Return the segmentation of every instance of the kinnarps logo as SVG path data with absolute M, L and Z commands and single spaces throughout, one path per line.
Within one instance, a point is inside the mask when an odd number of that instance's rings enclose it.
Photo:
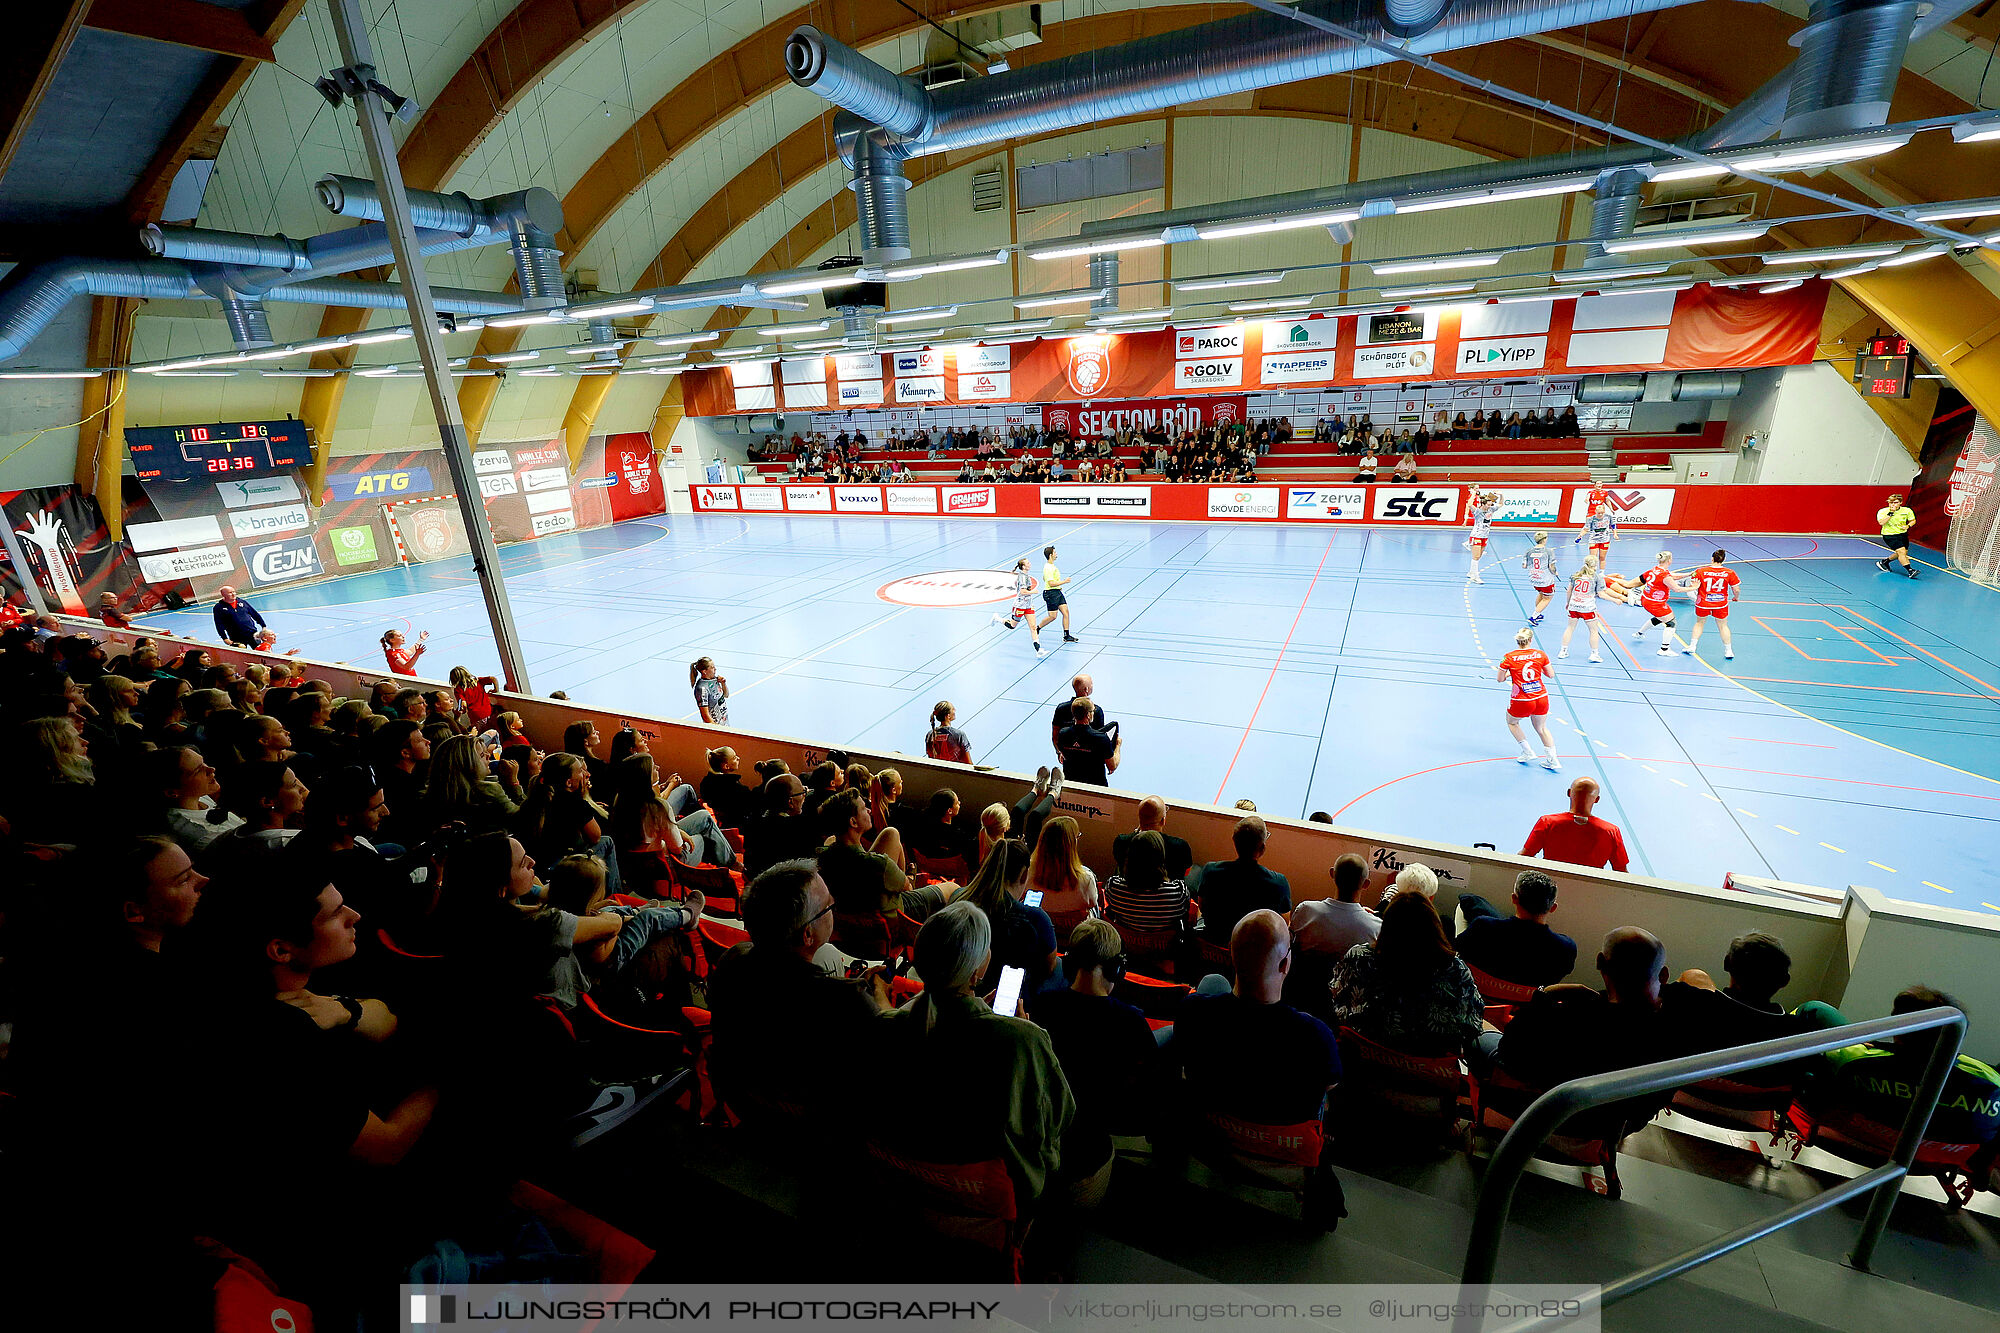
M 261 586 L 291 581 L 320 574 L 322 571 L 313 539 L 309 537 L 296 537 L 273 543 L 243 548 L 242 554 L 254 584 Z

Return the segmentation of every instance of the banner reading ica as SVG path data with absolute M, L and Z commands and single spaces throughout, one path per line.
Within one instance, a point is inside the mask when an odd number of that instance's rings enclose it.
M 917 1333 L 991 1329 L 998 1333 L 1137 1333 L 1403 1333 L 1415 1329 L 1486 1333 L 1535 1321 L 1565 1333 L 1600 1333 L 1597 1286 L 1526 1283 L 1482 1288 L 1442 1284 L 1145 1284 L 1013 1285 L 898 1283 L 815 1285 L 636 1284 L 632 1286 L 451 1284 L 403 1287 L 403 1327 L 414 1333 L 460 1328 L 504 1328 L 513 1333 L 573 1333 L 588 1326 L 600 1330 L 675 1328 L 693 1333 L 762 1333 L 766 1330 L 877 1328 Z

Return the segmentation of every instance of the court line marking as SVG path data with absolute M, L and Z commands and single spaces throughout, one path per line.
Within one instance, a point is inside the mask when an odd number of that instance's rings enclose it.
M 1214 797 L 1212 804 L 1219 804 L 1226 787 L 1261 709 L 1305 611 L 1334 544 L 1330 537 L 1320 562 L 1297 609 L 1290 629 L 1273 663 L 1269 674 L 1234 754 Z
M 1766 738 L 1752 738 L 1731 736 L 1727 739 L 1742 741 L 1788 745 L 1813 748 L 1838 749 L 1839 747 L 1817 743 L 1811 743 L 1781 740 Z
M 1877 861 L 1869 860 L 1868 864 L 1887 873 L 1897 873 L 1894 868 L 1885 865 Z
M 1841 854 L 1846 854 L 1845 849 L 1840 848 L 1829 843 L 1822 841 L 1818 844 L 1823 847 Z
M 1774 827 L 1783 832 L 1796 836 L 1800 836 L 1799 831 L 1782 824 L 1774 824 Z

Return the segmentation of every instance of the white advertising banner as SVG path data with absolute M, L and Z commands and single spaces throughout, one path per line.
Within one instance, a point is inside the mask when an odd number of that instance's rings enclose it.
M 302 504 L 291 504 L 251 510 L 235 511 L 229 514 L 233 535 L 239 539 L 261 539 L 309 529 L 311 525 L 310 511 Z
M 1011 398 L 1011 372 L 979 372 L 970 374 L 962 373 L 958 376 L 958 398 L 962 401 L 975 401 Z
M 1644 326 L 1663 326 L 1671 322 L 1676 296 L 1673 291 L 1630 293 L 1580 297 L 1575 304 L 1572 327 L 1576 331 L 1636 328 Z
M 872 379 L 878 381 L 882 378 L 881 356 L 876 353 L 848 353 L 834 355 L 836 378 L 840 380 L 863 380 Z
M 813 381 L 786 385 L 784 389 L 785 409 L 789 411 L 823 408 L 828 405 L 827 388 L 824 378 Z
M 1215 387 L 1238 387 L 1242 384 L 1243 358 L 1239 356 L 1224 359 L 1202 360 L 1185 360 L 1176 362 L 1174 388 L 1182 390 Z
M 991 486 L 947 486 L 940 488 L 943 512 L 947 514 L 974 513 L 990 514 L 996 512 L 995 488 Z
M 941 403 L 946 401 L 945 381 L 942 375 L 921 378 L 898 378 L 895 382 L 895 399 L 898 403 L 917 402 L 928 402 Z
M 129 524 L 126 531 L 134 552 L 149 552 L 169 547 L 186 546 L 217 542 L 223 539 L 218 521 L 212 514 L 194 517 L 154 522 Z
M 801 359 L 789 359 L 781 362 L 781 380 L 787 386 L 823 382 L 825 378 L 825 359 L 822 355 Z
M 833 487 L 834 510 L 844 512 L 865 512 L 880 513 L 884 509 L 882 488 L 874 486 L 855 486 L 837 485 Z
M 1373 516 L 1375 520 L 1419 521 L 1454 523 L 1458 521 L 1461 489 L 1457 487 L 1403 487 L 1379 485 L 1373 488 Z
M 1545 362 L 1547 336 L 1534 336 L 1499 339 L 1486 339 L 1460 342 L 1457 356 L 1457 368 L 1460 373 L 1482 373 L 1535 370 L 1541 367 Z
M 1285 517 L 1289 519 L 1318 519 L 1361 520 L 1366 516 L 1367 491 L 1359 487 L 1342 488 L 1317 486 L 1293 486 L 1285 488 Z
M 1571 370 L 1596 366 L 1651 365 L 1664 361 L 1669 329 L 1658 328 L 1572 334 L 1566 352 L 1566 361 Z
M 514 463 L 508 450 L 485 450 L 474 452 L 473 459 L 476 473 L 485 474 L 511 471 Z
M 738 507 L 736 488 L 732 486 L 698 485 L 696 489 L 702 507 L 716 509 L 734 509 Z
M 1619 488 L 1608 488 L 1606 503 L 1619 526 L 1666 526 L 1670 520 L 1675 492 L 1669 488 Z M 1569 519 L 1570 523 L 1581 524 L 1588 515 L 1589 489 L 1580 487 L 1573 493 Z
M 557 511 L 531 516 L 531 524 L 534 535 L 539 537 L 572 530 L 576 527 L 573 512 L 567 508 Z
M 213 546 L 189 550 L 139 556 L 141 575 L 150 583 L 167 583 L 196 576 L 230 572 L 234 567 L 234 560 L 228 546 Z
M 1044 515 L 1093 514 L 1103 516 L 1141 517 L 1150 515 L 1152 487 L 1147 486 L 1058 485 L 1039 487 L 1041 511 Z
M 530 493 L 525 497 L 528 510 L 531 514 L 549 513 L 559 510 L 573 508 L 570 493 L 565 490 Z
M 1210 487 L 1207 491 L 1207 515 L 1211 518 L 1278 518 L 1280 513 L 1280 487 Z
M 1357 347 L 1354 354 L 1354 377 L 1364 379 L 1373 378 L 1426 377 L 1436 373 L 1436 357 L 1434 344 L 1393 344 L 1383 346 Z
M 732 383 L 739 391 L 747 387 L 767 387 L 774 384 L 773 363 L 769 361 L 731 361 L 729 367 Z
M 784 508 L 784 487 L 771 485 L 745 485 L 737 489 L 742 510 L 776 511 Z
M 890 485 L 886 489 L 887 511 L 905 513 L 937 513 L 937 492 L 930 486 Z
M 777 389 L 773 386 L 768 385 L 761 387 L 737 386 L 734 391 L 734 406 L 739 411 L 768 411 L 775 410 L 777 406 Z
M 520 493 L 515 476 L 510 473 L 503 474 L 479 476 L 477 480 L 482 497 L 492 498 Z
M 984 345 L 964 345 L 956 349 L 955 359 L 957 373 L 962 377 L 978 373 L 1003 373 L 1011 371 L 1013 347 L 1010 343 L 990 346 Z
M 1550 331 L 1553 302 L 1534 301 L 1509 304 L 1473 304 L 1460 307 L 1459 338 L 1464 339 L 1544 334 Z
M 1331 348 L 1323 351 L 1302 354 L 1294 353 L 1273 354 L 1267 353 L 1262 357 L 1260 371 L 1263 384 L 1303 382 L 1324 382 L 1336 379 L 1335 356 Z
M 302 497 L 296 480 L 290 476 L 244 478 L 215 484 L 224 506 L 232 509 L 287 502 L 299 501 Z
M 899 378 L 924 377 L 942 377 L 945 369 L 945 357 L 941 351 L 933 349 L 892 353 L 893 375 Z
M 870 404 L 880 404 L 884 401 L 883 384 L 879 378 L 838 382 L 837 388 L 839 405 L 852 406 Z
M 567 489 L 568 477 L 566 470 L 561 467 L 524 470 L 520 475 L 522 487 L 527 492 L 552 489 Z
M 1264 322 L 1262 333 L 1262 350 L 1267 356 L 1274 353 L 1322 350 L 1331 351 L 1337 343 L 1340 320 L 1333 318 Z
M 786 510 L 810 510 L 829 511 L 831 507 L 830 489 L 826 485 L 810 486 L 799 486 L 789 485 L 784 488 L 784 502 Z
M 1176 334 L 1176 360 L 1195 360 L 1242 356 L 1245 350 L 1247 327 L 1239 324 L 1182 331 Z

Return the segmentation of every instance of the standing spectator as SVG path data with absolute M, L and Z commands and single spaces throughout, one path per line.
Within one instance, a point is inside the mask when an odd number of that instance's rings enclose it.
M 1357 945 L 1375 942 L 1381 930 L 1381 917 L 1356 901 L 1367 880 L 1366 860 L 1357 853 L 1345 853 L 1338 858 L 1329 872 L 1335 886 L 1335 898 L 1303 901 L 1291 910 L 1292 966 L 1285 983 L 1286 1001 L 1330 1024 L 1333 1019 L 1330 984 L 1335 967 Z
M 955 709 L 949 701 L 940 701 L 934 707 L 931 719 L 931 726 L 925 737 L 925 753 L 929 758 L 965 764 L 971 763 L 968 739 L 963 731 L 952 725 L 956 716 Z
M 483 730 L 494 709 L 494 695 L 499 689 L 499 682 L 492 676 L 476 677 L 464 666 L 453 666 L 448 677 L 454 693 L 470 722 L 472 731 Z
M 1076 698 L 1070 703 L 1072 723 L 1057 734 L 1057 749 L 1061 756 L 1065 782 L 1079 782 L 1106 787 L 1122 759 L 1122 735 L 1116 722 L 1108 722 L 1101 728 L 1092 725 L 1091 720 L 1098 710 L 1088 698 Z
M 1230 937 L 1237 922 L 1251 911 L 1265 909 L 1284 914 L 1292 909 L 1290 888 L 1285 876 L 1260 865 L 1268 843 L 1268 826 L 1255 814 L 1240 819 L 1231 834 L 1236 859 L 1206 863 L 1194 885 L 1194 891 L 1203 913 L 1196 930 L 1201 939 L 1220 945 Z
M 1599 797 L 1599 786 L 1594 778 L 1580 776 L 1569 785 L 1570 810 L 1544 816 L 1535 823 L 1520 853 L 1524 856 L 1544 855 L 1545 859 L 1601 868 L 1608 864 L 1619 873 L 1627 871 L 1628 857 L 1619 827 L 1591 813 Z
M 101 621 L 108 627 L 116 629 L 133 628 L 133 621 L 119 609 L 116 594 L 108 592 L 100 594 L 98 601 L 98 614 Z
M 1051 745 L 1060 752 L 1061 745 L 1061 733 L 1075 721 L 1072 709 L 1075 699 L 1090 699 L 1094 690 L 1094 679 L 1087 674 L 1079 674 L 1072 679 L 1072 697 L 1057 705 L 1051 720 Z M 1102 730 L 1107 726 L 1107 717 L 1103 709 L 1093 702 L 1089 725 Z
M 718 674 L 716 664 L 712 658 L 703 656 L 690 665 L 690 681 L 698 711 L 703 722 L 713 725 L 725 725 L 728 721 L 727 700 L 730 694 L 726 679 Z
M 414 675 L 416 664 L 427 648 L 428 631 L 420 632 L 415 648 L 404 648 L 406 640 L 402 632 L 391 629 L 383 634 L 380 641 L 389 669 L 397 675 Z
M 1518 874 L 1512 894 L 1515 915 L 1503 918 L 1484 898 L 1472 893 L 1461 894 L 1458 903 L 1467 923 L 1455 942 L 1458 951 L 1467 963 L 1492 976 L 1515 984 L 1539 987 L 1563 981 L 1575 966 L 1576 944 L 1572 938 L 1552 930 L 1545 922 L 1556 907 L 1557 884 L 1543 872 L 1525 871 Z
M 257 632 L 267 624 L 260 613 L 249 603 L 239 598 L 234 586 L 224 585 L 219 590 L 218 600 L 213 610 L 213 617 L 216 630 L 226 643 L 242 647 L 256 647 Z
M 1367 1038 L 1406 1053 L 1427 1056 L 1455 1054 L 1473 1046 L 1483 1029 L 1483 1000 L 1464 961 L 1456 956 L 1429 897 L 1415 893 L 1400 894 L 1384 913 L 1378 940 L 1355 946 L 1335 968 L 1330 983 L 1334 1016 Z

